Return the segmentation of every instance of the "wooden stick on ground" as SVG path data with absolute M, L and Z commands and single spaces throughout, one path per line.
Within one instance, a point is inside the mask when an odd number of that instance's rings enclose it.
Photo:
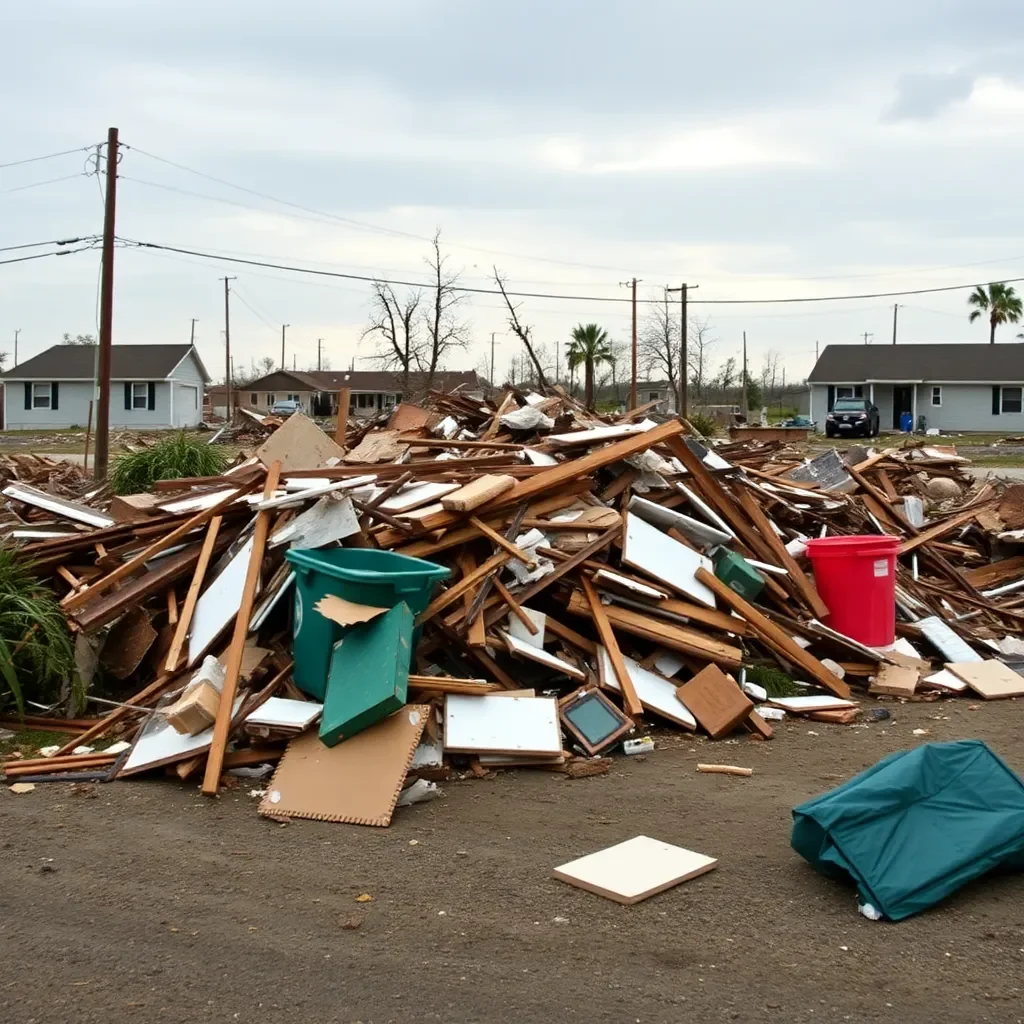
M 720 764 L 712 764 L 698 763 L 697 767 L 697 771 L 702 773 L 725 774 L 737 776 L 748 777 L 753 774 L 753 769 L 751 768 Z
M 232 711 L 239 680 L 243 651 L 252 613 L 261 565 L 265 551 L 273 510 L 265 509 L 258 513 L 253 535 L 253 545 L 231 642 L 227 656 L 226 672 L 201 791 L 208 796 L 215 796 L 218 791 L 225 750 L 232 722 Z M 264 500 L 268 500 L 276 489 L 281 470 L 281 463 L 275 460 L 269 468 L 264 489 Z
M 223 517 L 215 516 L 210 521 L 200 554 L 184 604 L 180 612 L 174 637 L 165 662 L 165 672 L 175 672 L 185 642 L 188 636 L 192 619 L 208 566 L 212 556 Z

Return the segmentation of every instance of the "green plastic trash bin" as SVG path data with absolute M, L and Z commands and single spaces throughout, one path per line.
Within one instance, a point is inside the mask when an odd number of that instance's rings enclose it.
M 376 549 L 336 548 L 332 549 L 292 549 L 285 554 L 296 573 L 296 587 L 293 630 L 294 642 L 294 683 L 317 701 L 325 697 L 332 648 L 346 630 L 315 611 L 314 605 L 327 595 L 336 595 L 353 602 L 371 606 L 391 608 L 403 600 L 414 616 L 428 607 L 435 583 L 450 576 L 450 570 L 425 560 Z
M 746 600 L 755 602 L 765 584 L 765 577 L 738 553 L 722 548 L 714 558 L 715 576 Z

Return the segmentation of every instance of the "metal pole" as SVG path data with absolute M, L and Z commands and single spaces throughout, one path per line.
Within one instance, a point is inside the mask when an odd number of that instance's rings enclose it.
M 743 353 L 742 376 L 742 388 L 741 411 L 745 419 L 749 421 L 748 399 L 747 376 L 747 343 L 746 332 L 743 330 Z
M 18 359 L 18 339 L 22 329 L 16 329 L 14 332 L 14 361 L 13 365 L 17 367 Z
M 897 320 L 899 304 L 894 304 L 892 344 L 896 346 L 897 340 Z
M 285 348 L 286 330 L 289 325 L 287 324 L 282 324 L 281 333 L 281 369 L 286 371 L 285 354 Z
M 114 250 L 118 151 L 118 129 L 113 127 L 108 130 L 106 157 L 106 186 L 102 251 L 99 338 L 98 355 L 98 389 L 96 417 L 94 476 L 97 481 L 105 481 L 108 471 L 111 358 L 114 279 Z
M 637 409 L 637 362 L 638 358 L 637 345 L 637 311 L 636 298 L 637 280 L 634 276 L 631 283 L 632 289 L 632 352 L 631 375 L 630 409 Z
M 318 348 L 318 352 L 317 367 L 318 373 L 322 368 L 321 364 L 322 360 L 322 338 L 318 338 L 317 340 Z
M 191 318 L 190 343 L 190 345 L 194 346 L 195 330 L 195 325 L 199 318 Z
M 227 276 L 223 278 L 224 284 L 225 319 L 225 350 L 226 394 L 225 423 L 231 423 L 233 411 L 232 402 L 232 363 L 230 349 L 230 306 L 229 299 L 230 291 L 229 282 L 237 278 Z
M 495 387 L 495 381 L 494 377 L 495 373 L 495 332 L 491 332 L 491 359 L 490 376 L 491 378 L 490 383 L 493 390 Z

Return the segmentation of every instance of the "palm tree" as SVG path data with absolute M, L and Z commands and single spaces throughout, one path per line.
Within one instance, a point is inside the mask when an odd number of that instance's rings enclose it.
M 582 364 L 585 372 L 585 405 L 589 409 L 594 407 L 594 375 L 595 367 L 602 363 L 614 364 L 614 360 L 607 332 L 596 324 L 591 323 L 586 325 L 580 324 L 573 329 L 567 354 L 569 370 L 574 370 Z
M 990 326 L 990 344 L 994 344 L 997 325 L 1004 323 L 1018 323 L 1024 313 L 1024 305 L 1013 287 L 999 282 L 990 283 L 987 289 L 983 286 L 977 286 L 968 299 L 968 304 L 974 307 L 968 319 L 973 323 L 987 313 Z

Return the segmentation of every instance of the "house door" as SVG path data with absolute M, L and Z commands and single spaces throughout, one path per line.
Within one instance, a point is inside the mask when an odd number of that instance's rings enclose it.
M 899 430 L 901 426 L 901 417 L 903 413 L 912 413 L 912 387 L 904 385 L 893 385 L 893 416 L 892 429 Z

